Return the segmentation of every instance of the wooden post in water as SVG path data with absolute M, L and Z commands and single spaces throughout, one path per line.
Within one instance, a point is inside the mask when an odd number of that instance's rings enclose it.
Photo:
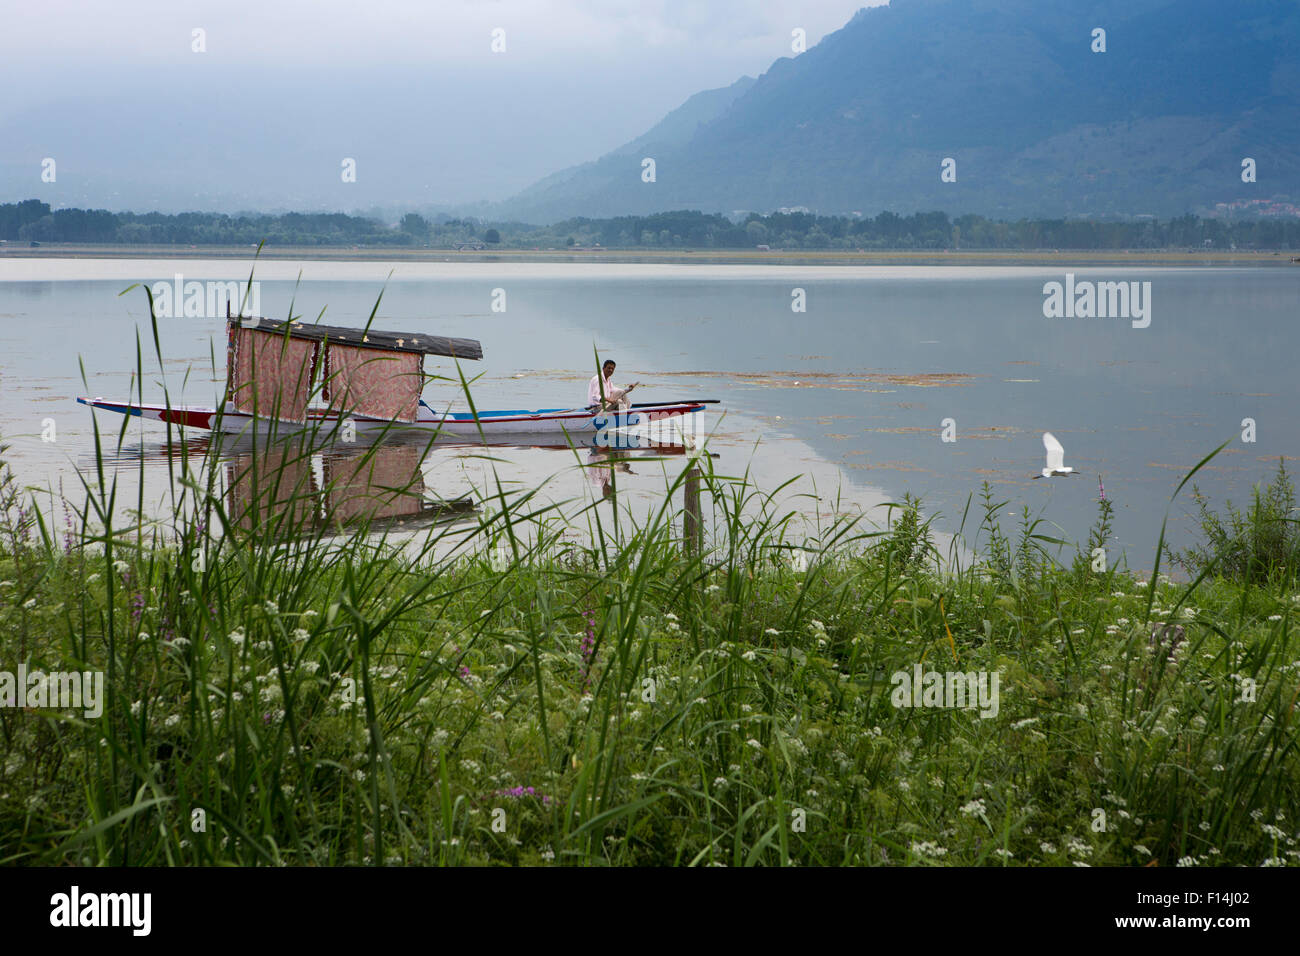
M 698 553 L 702 548 L 702 528 L 700 508 L 700 470 L 696 467 L 692 467 L 687 474 L 684 490 L 684 513 L 683 530 L 688 550 Z

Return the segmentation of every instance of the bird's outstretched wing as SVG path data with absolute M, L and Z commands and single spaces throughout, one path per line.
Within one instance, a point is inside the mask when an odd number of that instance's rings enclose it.
M 1046 468 L 1053 471 L 1063 469 L 1064 452 L 1063 445 L 1048 431 L 1043 436 L 1043 443 L 1046 450 Z

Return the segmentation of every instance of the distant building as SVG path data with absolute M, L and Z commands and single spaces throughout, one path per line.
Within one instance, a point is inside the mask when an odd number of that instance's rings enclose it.
M 1215 214 L 1220 215 L 1228 215 L 1245 214 L 1266 217 L 1300 217 L 1300 206 L 1287 201 L 1283 198 L 1261 199 L 1239 200 L 1227 203 L 1221 202 L 1215 204 Z
M 756 246 L 756 250 L 765 252 L 770 251 L 770 246 L 767 244 L 760 244 Z

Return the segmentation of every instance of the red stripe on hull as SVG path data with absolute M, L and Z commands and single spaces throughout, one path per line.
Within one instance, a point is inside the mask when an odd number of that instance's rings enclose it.
M 159 420 L 183 427 L 202 429 L 210 429 L 213 413 L 205 411 L 196 411 L 174 409 L 170 410 L 163 410 L 158 413 Z

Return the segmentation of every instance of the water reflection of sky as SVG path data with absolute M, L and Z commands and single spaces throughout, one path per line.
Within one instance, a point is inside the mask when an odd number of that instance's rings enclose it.
M 1187 469 L 1223 440 L 1238 439 L 1197 478 L 1209 495 L 1241 501 L 1278 460 L 1300 448 L 1295 373 L 1300 273 L 1289 269 L 1072 269 L 1081 278 L 1152 281 L 1152 326 L 1136 331 L 1124 320 L 1043 318 L 1043 282 L 1062 280 L 1064 268 L 790 269 L 402 264 L 384 292 L 375 326 L 480 338 L 487 361 L 467 365 L 479 407 L 541 407 L 578 403 L 594 364 L 593 345 L 619 360 L 619 378 L 642 381 L 643 399 L 720 398 L 726 411 L 712 446 L 719 471 L 751 473 L 769 487 L 804 472 L 826 498 L 839 486 L 850 503 L 866 508 L 910 490 L 951 529 L 983 479 L 1000 499 L 1027 506 L 1074 539 L 1083 537 L 1095 513 L 1098 473 L 1117 508 L 1117 536 L 1136 566 L 1147 566 L 1170 494 Z M 90 449 L 89 412 L 69 400 L 78 393 L 126 396 L 136 361 L 135 329 L 143 335 L 146 399 L 162 395 L 141 292 L 115 296 L 131 280 L 247 278 L 247 266 L 196 261 L 92 265 L 114 277 L 90 281 L 0 281 L 0 431 L 15 448 L 10 457 L 22 481 L 43 486 L 76 483 L 72 468 Z M 389 267 L 366 263 L 279 263 L 261 267 L 263 312 L 281 317 L 296 294 L 298 312 L 339 324 L 365 324 Z M 222 380 L 221 320 L 174 319 L 159 327 L 173 401 L 211 401 Z M 566 480 L 572 453 L 518 449 L 494 453 L 498 473 L 520 486 L 545 478 L 572 496 L 602 491 L 580 467 Z M 425 473 L 443 498 L 491 477 L 482 456 L 446 451 L 425 459 Z M 1041 432 L 1056 433 L 1083 479 L 1029 481 L 1042 465 Z M 629 498 L 643 493 L 648 508 L 664 481 L 662 470 L 628 476 Z M 133 424 L 132 441 L 157 441 L 163 428 Z M 51 416 L 59 428 L 58 443 L 40 443 L 41 422 Z M 453 397 L 453 387 L 433 385 L 425 396 L 436 407 Z M 1246 416 L 1258 423 L 1255 445 L 1238 440 Z M 805 289 L 807 313 L 790 312 L 793 288 Z M 957 442 L 939 440 L 944 418 L 955 421 Z M 1181 498 L 1171 519 L 1175 535 L 1186 529 Z M 83 274 L 66 261 L 50 264 L 51 275 Z M 494 289 L 506 290 L 506 312 L 491 312 Z M 88 386 L 81 385 L 77 357 L 85 360 Z M 101 428 L 118 428 L 121 421 L 101 415 Z M 301 265 L 306 278 L 295 294 L 293 278 Z

